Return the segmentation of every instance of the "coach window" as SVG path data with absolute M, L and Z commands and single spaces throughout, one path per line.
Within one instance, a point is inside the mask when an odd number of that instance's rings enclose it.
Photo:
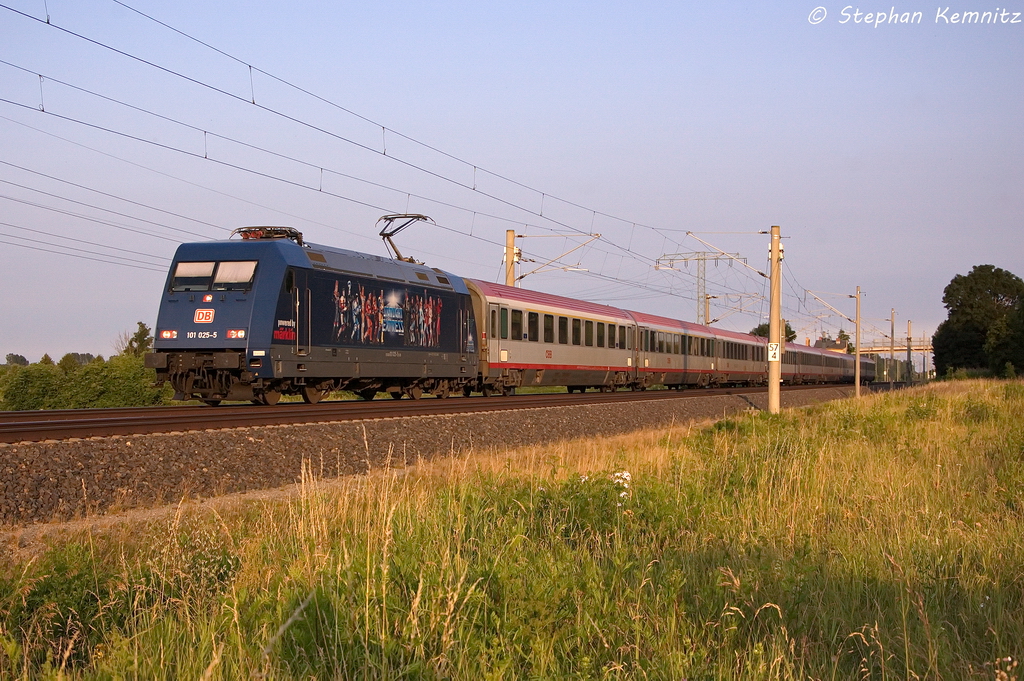
M 612 324 L 609 324 L 607 334 L 607 347 L 612 348 L 617 347 L 616 342 L 616 325 Z
M 538 313 L 532 312 L 528 312 L 528 321 L 527 328 L 529 341 L 535 342 L 539 341 L 539 317 Z
M 554 316 L 545 313 L 543 323 L 543 337 L 545 343 L 554 343 Z
M 626 343 L 628 351 L 634 349 L 634 342 L 635 330 L 633 327 L 629 327 L 627 331 L 627 339 Z
M 626 327 L 621 325 L 618 328 L 618 348 L 622 349 L 626 349 L 627 345 L 626 336 Z
M 511 312 L 511 339 L 516 340 L 524 340 L 523 327 L 523 315 L 522 311 L 513 309 Z
M 174 271 L 171 284 L 171 291 L 204 291 L 209 290 L 215 264 L 214 262 L 179 262 Z
M 597 347 L 604 347 L 605 343 L 605 324 L 598 321 L 597 326 Z
M 581 320 L 573 318 L 572 321 L 572 345 L 581 345 Z
M 585 346 L 593 346 L 594 342 L 594 321 L 587 320 L 584 327 L 585 331 Z
M 498 337 L 498 313 L 496 309 L 492 309 L 490 312 L 490 322 L 489 335 L 491 339 Z
M 658 337 L 658 353 L 666 353 L 666 343 L 665 338 L 666 334 L 663 332 L 659 332 Z
M 568 320 L 567 317 L 560 316 L 558 319 L 558 344 L 569 344 Z
M 501 320 L 501 324 L 500 335 L 502 339 L 508 339 L 509 335 L 508 331 L 509 325 L 509 312 L 507 308 L 502 307 L 500 310 Z

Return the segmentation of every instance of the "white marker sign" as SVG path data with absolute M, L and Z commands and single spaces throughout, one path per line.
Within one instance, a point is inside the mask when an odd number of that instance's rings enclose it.
M 768 362 L 780 362 L 780 343 L 768 343 Z

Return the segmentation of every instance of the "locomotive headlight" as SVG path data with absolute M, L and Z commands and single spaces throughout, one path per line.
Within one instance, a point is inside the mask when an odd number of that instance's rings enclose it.
M 227 332 L 227 337 L 230 339 L 244 339 L 246 335 L 246 331 L 243 329 L 229 329 Z
M 212 302 L 213 300 L 213 295 L 211 294 L 207 294 L 203 296 L 203 302 Z
M 162 330 L 160 333 L 160 338 L 167 340 L 172 339 L 176 339 L 179 333 L 175 330 Z

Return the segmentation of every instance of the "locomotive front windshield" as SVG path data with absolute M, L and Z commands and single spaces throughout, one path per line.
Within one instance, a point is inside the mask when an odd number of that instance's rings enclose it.
M 179 262 L 175 268 L 171 281 L 170 291 L 175 292 L 200 291 L 245 291 L 251 288 L 257 263 L 257 261 L 226 261 L 218 262 L 206 261 L 204 262 Z

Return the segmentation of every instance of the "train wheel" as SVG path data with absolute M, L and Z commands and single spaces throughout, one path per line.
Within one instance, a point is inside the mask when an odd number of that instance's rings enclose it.
M 305 385 L 301 390 L 302 401 L 308 404 L 316 404 L 328 393 L 314 386 Z
M 394 391 L 396 392 L 391 392 L 389 393 L 392 398 L 396 400 L 400 399 L 403 397 L 403 393 L 399 391 Z
M 279 402 L 281 395 L 280 391 L 263 391 L 261 398 L 261 402 L 268 406 L 274 406 Z
M 422 397 L 422 390 L 419 386 L 415 386 L 409 389 L 408 388 L 408 393 L 411 399 L 417 400 Z
M 375 397 L 377 393 L 377 388 L 368 388 L 362 390 L 357 393 L 362 399 L 368 401 L 372 401 Z
M 511 396 L 515 395 L 516 388 L 513 386 L 504 386 L 502 389 L 502 396 Z
M 481 391 L 483 396 L 486 397 L 491 397 L 493 393 L 492 387 L 488 386 L 484 386 Z
M 462 392 L 464 397 L 471 397 L 473 391 L 472 388 L 467 386 L 468 387 L 464 387 Z
M 208 406 L 215 407 L 221 404 L 221 399 L 207 399 L 202 402 Z

